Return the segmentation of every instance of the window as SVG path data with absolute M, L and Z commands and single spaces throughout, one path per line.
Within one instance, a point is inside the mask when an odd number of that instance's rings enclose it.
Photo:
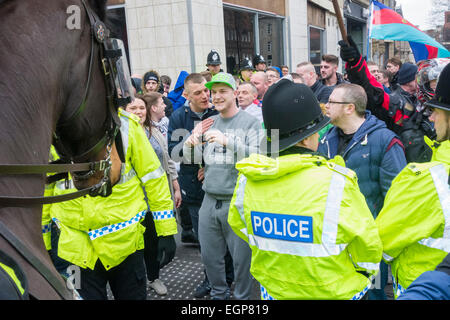
M 224 24 L 225 33 L 230 33 L 230 37 L 225 42 L 226 47 L 227 65 L 227 72 L 232 73 L 236 73 L 239 68 L 239 63 L 246 57 L 254 57 L 254 14 L 235 10 L 229 10 L 224 8 Z
M 261 14 L 260 13 L 258 19 L 260 28 L 259 32 L 259 36 L 260 54 L 262 54 L 267 61 L 267 66 L 276 65 L 282 65 L 284 60 L 283 49 L 283 24 L 282 19 Z
M 224 5 L 224 17 L 225 41 L 227 61 L 227 72 L 232 73 L 237 73 L 239 69 L 239 63 L 246 57 L 252 60 L 257 53 L 262 55 L 266 60 L 268 66 L 273 64 L 278 65 L 284 64 L 283 37 L 283 18 L 273 16 L 258 12 L 257 10 L 241 10 Z M 230 32 L 230 36 L 226 35 Z
M 310 26 L 309 31 L 309 59 L 312 64 L 316 67 L 316 70 L 320 70 L 321 57 L 323 53 L 323 31 L 322 29 Z

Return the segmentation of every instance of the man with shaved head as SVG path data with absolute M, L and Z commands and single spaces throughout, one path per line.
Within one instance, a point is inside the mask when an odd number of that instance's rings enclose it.
M 240 84 L 237 90 L 237 96 L 239 108 L 243 110 L 257 118 L 261 123 L 263 122 L 262 113 L 262 108 L 258 105 L 259 101 L 257 100 L 258 92 L 257 88 L 250 82 L 245 82 Z
M 262 101 L 265 94 L 269 87 L 269 83 L 268 78 L 265 72 L 260 71 L 253 74 L 252 74 L 250 82 L 256 87 L 258 92 L 258 96 L 257 98 L 261 101 Z
M 309 62 L 303 62 L 297 65 L 296 73 L 299 74 L 302 79 L 303 83 L 310 87 L 316 97 L 320 103 L 327 103 L 330 95 L 333 90 L 333 87 L 329 87 L 323 84 L 319 81 L 318 76 L 313 65 Z

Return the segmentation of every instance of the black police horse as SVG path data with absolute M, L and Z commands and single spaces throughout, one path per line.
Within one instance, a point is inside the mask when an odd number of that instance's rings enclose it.
M 14 198 L 19 202 L 27 197 L 38 198 L 43 196 L 46 174 L 42 172 L 29 174 L 40 165 L 48 164 L 50 147 L 53 142 L 61 154 L 69 155 L 78 162 L 100 161 L 108 154 L 106 144 L 114 139 L 106 134 L 109 119 L 115 118 L 108 102 L 108 88 L 101 56 L 101 45 L 93 39 L 92 16 L 103 21 L 106 17 L 106 0 L 0 0 L 0 165 L 17 164 L 34 168 L 18 172 L 17 166 L 8 173 L 0 174 L 0 196 Z M 43 242 L 41 227 L 41 206 L 31 201 L 31 206 L 0 204 L 0 250 L 17 263 L 27 277 L 29 297 L 39 299 L 70 299 L 72 294 L 53 266 Z M 90 180 L 79 181 L 78 189 L 93 186 L 104 174 L 103 168 L 96 168 Z M 103 29 L 97 30 L 97 36 L 103 36 Z M 85 155 L 83 159 L 75 155 Z M 44 172 L 53 172 L 45 168 Z

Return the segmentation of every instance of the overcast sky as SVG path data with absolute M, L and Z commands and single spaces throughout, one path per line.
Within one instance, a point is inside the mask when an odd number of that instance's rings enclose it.
M 426 30 L 431 28 L 426 21 L 431 3 L 431 0 L 397 0 L 397 3 L 402 5 L 403 13 L 404 18 L 414 25 L 419 25 L 420 30 Z

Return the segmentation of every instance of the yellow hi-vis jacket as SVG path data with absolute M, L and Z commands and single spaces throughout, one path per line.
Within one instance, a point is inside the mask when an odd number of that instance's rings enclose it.
M 118 265 L 127 257 L 136 251 L 144 248 L 143 234 L 146 229 L 140 222 L 146 214 L 152 214 L 158 236 L 172 235 L 177 233 L 177 227 L 173 211 L 173 205 L 166 174 L 149 142 L 143 129 L 138 123 L 139 119 L 135 116 L 120 109 L 119 114 L 121 125 L 120 131 L 126 161 L 122 166 L 120 181 L 113 188 L 112 194 L 108 197 L 94 197 L 86 196 L 66 202 L 52 204 L 50 213 L 61 230 L 58 246 L 58 256 L 83 268 L 94 268 L 98 258 L 107 270 Z M 66 190 L 64 181 L 59 181 L 55 186 L 53 194 L 57 195 L 73 191 L 73 185 Z M 144 194 L 143 187 L 145 188 L 151 213 L 147 213 L 147 205 Z
M 249 244 L 252 251 L 251 273 L 261 285 L 262 299 L 361 299 L 370 287 L 373 277 L 378 271 L 382 253 L 382 246 L 373 217 L 358 186 L 356 174 L 351 170 L 331 162 L 320 156 L 305 154 L 288 155 L 273 159 L 260 155 L 253 155 L 237 163 L 236 167 L 240 173 L 230 207 L 228 221 L 234 232 Z M 367 277 L 358 272 L 368 273 Z
M 450 168 L 450 141 L 446 140 L 433 153 L 432 161 L 427 163 L 411 163 L 400 172 L 398 176 L 394 179 L 385 199 L 384 206 L 376 220 L 383 245 L 383 257 L 386 262 L 391 263 L 395 298 L 405 291 L 414 280 L 424 272 L 434 270 L 450 251 L 450 189 L 448 183 Z
M 43 205 L 42 214 L 42 231 L 44 243 L 47 250 L 51 250 L 51 224 L 52 218 L 50 214 L 50 209 L 51 205 Z M 53 196 L 53 190 L 54 192 L 55 183 L 46 184 L 44 193 L 44 197 Z M 49 160 L 54 161 L 59 159 L 59 155 L 57 154 L 56 150 L 52 144 L 50 151 Z

